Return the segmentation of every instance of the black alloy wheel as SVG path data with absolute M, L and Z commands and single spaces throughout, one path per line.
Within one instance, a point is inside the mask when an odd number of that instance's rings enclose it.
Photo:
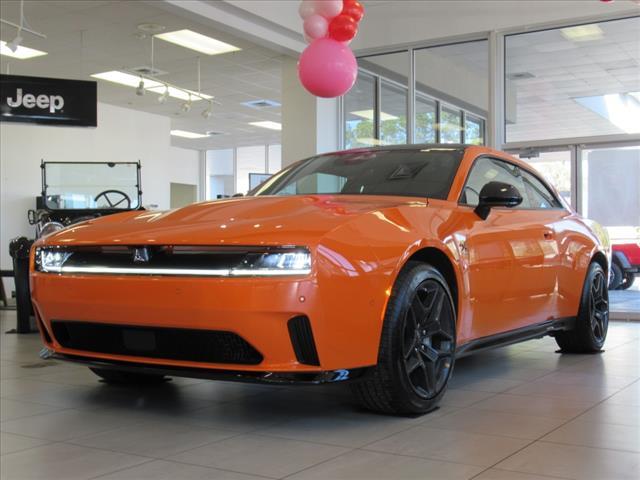
M 441 391 L 449 376 L 449 372 L 453 364 L 455 329 L 452 309 L 443 285 L 431 278 L 422 282 L 414 292 L 409 307 L 406 311 L 404 322 L 404 340 L 403 345 L 404 371 L 411 386 L 416 394 L 425 399 L 432 399 Z
M 602 266 L 596 262 L 592 262 L 588 269 L 582 292 L 579 308 L 574 327 L 570 330 L 558 332 L 554 336 L 563 353 L 592 353 L 601 351 L 607 335 L 609 319 L 609 305 L 607 276 Z
M 368 409 L 384 413 L 399 415 L 423 414 L 435 409 L 444 395 L 454 367 L 456 346 L 456 312 L 453 299 L 447 281 L 437 269 L 426 263 L 412 261 L 405 266 L 397 277 L 387 304 L 382 328 L 377 366 L 371 368 L 363 378 L 351 384 L 352 391 L 359 402 Z
M 593 335 L 597 342 L 604 342 L 608 326 L 609 312 L 608 291 L 604 272 L 600 270 L 594 274 L 591 284 L 591 289 L 589 299 L 589 307 L 590 323 Z

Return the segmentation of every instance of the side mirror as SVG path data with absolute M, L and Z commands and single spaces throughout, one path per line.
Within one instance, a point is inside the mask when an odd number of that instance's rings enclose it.
M 506 183 L 493 181 L 484 185 L 479 194 L 479 203 L 474 211 L 478 216 L 484 220 L 488 217 L 491 208 L 496 207 L 505 207 L 512 208 L 521 204 L 523 199 L 517 188 L 512 185 Z

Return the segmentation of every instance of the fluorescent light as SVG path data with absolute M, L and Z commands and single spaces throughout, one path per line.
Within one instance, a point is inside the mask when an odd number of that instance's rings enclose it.
M 374 112 L 371 108 L 370 110 L 352 111 L 351 114 L 369 120 L 373 121 L 374 117 Z M 380 121 L 393 120 L 397 120 L 398 117 L 384 112 L 380 112 Z
M 568 40 L 576 42 L 597 40 L 604 37 L 604 33 L 600 27 L 596 24 L 590 24 L 588 25 L 582 25 L 571 27 L 561 29 L 561 34 Z
M 209 55 L 216 55 L 240 50 L 240 48 L 234 46 L 218 40 L 187 29 L 186 29 L 155 35 L 155 37 L 177 45 Z
M 273 130 L 278 130 L 278 131 L 282 130 L 282 126 L 281 123 L 279 123 L 271 121 L 260 121 L 256 122 L 251 122 L 249 123 L 250 125 Z
M 120 71 L 109 71 L 90 75 L 91 77 L 127 86 L 137 88 L 139 85 L 141 77 Z M 151 80 L 144 79 L 144 87 L 149 90 L 158 87 L 164 89 L 164 85 L 162 83 Z
M 356 141 L 361 144 L 368 145 L 375 145 L 379 146 L 386 145 L 387 143 L 379 139 L 371 138 L 367 137 L 367 138 L 362 137 L 364 138 L 356 138 Z
M 28 59 L 41 56 L 47 55 L 47 52 L 42 51 L 19 45 L 16 49 L 15 52 L 10 49 L 5 41 L 0 41 L 0 55 L 4 55 L 10 57 L 18 59 Z
M 183 100 L 188 100 L 190 99 L 194 102 L 202 100 L 203 98 L 208 100 L 213 98 L 212 96 L 200 93 L 190 90 L 185 89 L 183 90 L 168 86 L 168 95 L 175 98 Z M 160 85 L 147 88 L 149 91 L 160 94 L 164 94 L 166 87 L 162 84 L 158 84 Z M 193 94 L 190 97 L 189 93 Z M 200 97 L 196 96 L 200 95 Z M 146 79 L 145 82 L 146 85 Z
M 170 133 L 173 136 L 190 139 L 199 139 L 208 137 L 208 135 L 189 131 L 179 130 L 171 130 Z

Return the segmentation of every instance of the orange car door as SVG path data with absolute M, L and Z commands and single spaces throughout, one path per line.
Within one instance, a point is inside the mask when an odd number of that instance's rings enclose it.
M 554 315 L 554 294 L 558 261 L 557 249 L 550 244 L 555 242 L 552 223 L 548 225 L 549 216 L 546 211 L 532 208 L 523 179 L 517 166 L 489 157 L 480 157 L 475 161 L 464 188 L 461 202 L 471 219 L 467 228 L 459 231 L 457 235 L 463 239 L 466 258 L 470 296 L 471 331 L 467 332 L 471 338 L 478 338 L 503 332 L 546 320 Z M 478 203 L 479 193 L 484 185 L 492 180 L 513 184 L 523 196 L 523 203 L 514 209 L 494 208 L 486 219 L 482 220 L 472 210 Z

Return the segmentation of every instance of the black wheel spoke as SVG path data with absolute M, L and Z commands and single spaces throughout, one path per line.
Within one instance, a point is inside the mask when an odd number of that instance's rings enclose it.
M 412 355 L 407 359 L 406 363 L 407 373 L 410 375 L 417 369 L 422 367 L 424 362 L 422 361 L 418 355 L 414 352 L 414 355 Z
M 108 203 L 110 207 L 114 207 L 114 206 L 109 197 L 106 193 L 104 196 L 104 197 L 107 202 Z
M 407 378 L 416 393 L 423 397 L 430 398 L 436 396 L 446 382 L 451 367 L 455 344 L 455 320 L 448 295 L 443 287 L 439 282 L 429 279 L 417 287 L 413 294 L 405 314 L 403 345 L 404 362 Z
M 429 345 L 425 345 L 423 344 L 419 349 L 420 354 L 429 362 L 436 362 L 440 356 L 440 354 L 436 349 Z

